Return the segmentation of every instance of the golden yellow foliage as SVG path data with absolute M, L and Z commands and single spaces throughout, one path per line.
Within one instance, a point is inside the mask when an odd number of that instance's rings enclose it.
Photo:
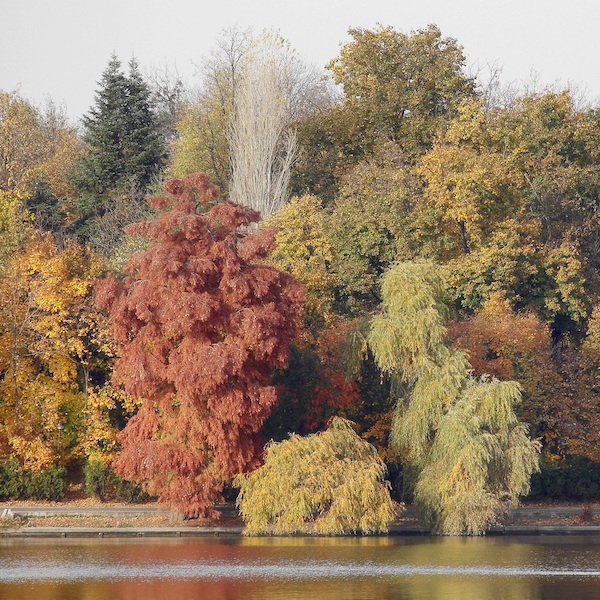
M 445 134 L 437 139 L 433 147 L 422 159 L 417 171 L 426 181 L 425 194 L 426 201 L 441 210 L 446 224 L 460 240 L 460 246 L 464 254 L 468 253 L 472 246 L 479 247 L 485 234 L 500 220 L 515 209 L 510 192 L 512 177 L 508 162 L 493 142 L 492 135 L 485 117 L 482 104 L 478 101 L 468 101 L 459 106 L 458 115 Z
M 59 198 L 73 197 L 73 190 L 67 180 L 67 174 L 81 151 L 75 130 L 68 125 L 65 115 L 51 103 L 42 111 L 38 110 L 16 92 L 8 93 L 0 92 L 0 189 L 5 191 L 14 190 L 26 193 L 30 190 L 33 183 L 39 180 L 46 180 L 53 194 Z
M 35 466 L 46 466 L 48 456 L 59 456 L 67 463 L 76 449 L 81 421 L 86 402 L 90 362 L 102 339 L 99 322 L 90 311 L 93 278 L 100 268 L 91 252 L 73 245 L 60 251 L 49 234 L 34 237 L 11 257 L 0 280 L 0 385 L 2 432 L 0 436 L 0 453 L 14 455 L 25 464 L 33 460 L 26 445 L 15 440 L 27 440 L 38 447 L 39 461 Z M 59 421 L 63 426 L 60 446 L 57 437 Z
M 263 223 L 264 227 L 277 227 L 276 246 L 270 257 L 277 267 L 289 273 L 306 286 L 305 319 L 310 324 L 322 324 L 329 327 L 335 319 L 332 306 L 334 291 L 340 281 L 330 268 L 336 254 L 327 236 L 327 218 L 318 198 L 310 194 L 300 197 L 294 197 L 277 213 Z
M 247 475 L 239 475 L 235 483 L 241 487 L 237 502 L 246 525 L 245 533 L 251 535 L 304 533 L 334 535 L 362 532 L 366 534 L 386 531 L 397 514 L 397 507 L 391 500 L 387 483 L 384 479 L 386 469 L 375 448 L 357 435 L 349 421 L 335 417 L 326 431 L 304 437 L 295 435 L 282 442 L 269 444 L 266 449 L 264 466 Z

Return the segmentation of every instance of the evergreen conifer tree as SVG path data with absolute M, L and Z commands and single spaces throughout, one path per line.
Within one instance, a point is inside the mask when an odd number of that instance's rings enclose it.
M 152 106 L 150 88 L 142 78 L 137 61 L 133 58 L 129 64 L 129 76 L 127 80 L 125 104 L 125 127 L 123 132 L 124 174 L 125 178 L 132 178 L 137 187 L 145 190 L 155 174 L 159 172 L 165 161 L 165 143 L 162 137 L 160 124 Z
M 95 104 L 83 119 L 84 132 L 83 137 L 87 152 L 78 163 L 74 176 L 75 183 L 81 195 L 78 209 L 79 219 L 75 226 L 76 233 L 89 237 L 90 223 L 104 213 L 110 204 L 110 199 L 120 192 L 143 198 L 146 190 L 153 177 L 163 168 L 166 156 L 165 143 L 160 133 L 160 125 L 152 107 L 151 92 L 141 75 L 135 58 L 130 62 L 128 76 L 122 70 L 120 60 L 113 54 L 103 74 L 95 98 Z

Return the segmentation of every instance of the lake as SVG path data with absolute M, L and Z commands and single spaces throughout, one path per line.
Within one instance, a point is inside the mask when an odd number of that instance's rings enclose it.
M 391 600 L 465 600 L 508 599 L 512 600 L 595 599 L 600 598 L 600 536 L 541 537 L 492 537 L 470 538 L 441 537 L 301 538 L 210 538 L 162 539 L 113 538 L 93 539 L 0 539 L 0 600 L 271 600 Z

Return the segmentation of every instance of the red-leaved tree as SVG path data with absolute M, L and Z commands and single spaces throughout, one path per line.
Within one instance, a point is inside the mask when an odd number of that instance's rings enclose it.
M 260 220 L 257 212 L 226 201 L 217 203 L 218 190 L 202 175 L 193 175 L 164 184 L 170 197 L 150 198 L 151 205 L 161 211 L 159 219 L 129 226 L 129 232 L 150 239 L 149 249 L 131 257 L 122 282 L 111 275 L 97 285 L 96 299 L 98 305 L 108 311 L 112 332 L 121 349 L 112 377 L 130 395 L 141 400 L 141 407 L 122 432 L 122 452 L 113 467 L 120 476 L 139 482 L 162 503 L 189 517 L 210 515 L 212 503 L 219 500 L 223 486 L 232 476 L 256 467 L 262 450 L 261 427 L 276 402 L 276 389 L 269 384 L 272 370 L 287 365 L 290 342 L 295 335 L 297 316 L 303 300 L 303 289 L 292 277 L 260 261 L 274 246 L 274 231 L 266 229 L 249 235 L 247 226 Z

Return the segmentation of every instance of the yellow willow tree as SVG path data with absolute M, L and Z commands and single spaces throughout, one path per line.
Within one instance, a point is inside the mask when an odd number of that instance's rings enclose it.
M 379 367 L 390 375 L 397 385 L 407 390 L 407 399 L 398 403 L 391 433 L 391 445 L 418 474 L 415 490 L 415 500 L 433 530 L 443 534 L 480 534 L 493 523 L 506 504 L 516 505 L 519 496 L 528 493 L 531 474 L 538 469 L 539 443 L 529 439 L 527 426 L 518 422 L 513 408 L 522 396 L 517 382 L 472 377 L 466 354 L 447 345 L 446 334 L 443 280 L 434 264 L 427 262 L 407 262 L 396 265 L 384 277 L 382 310 L 372 321 L 369 343 Z
M 375 447 L 359 437 L 353 429 L 350 421 L 335 416 L 326 431 L 304 436 L 293 435 L 283 442 L 269 444 L 266 449 L 264 465 L 252 473 L 239 475 L 235 482 L 241 487 L 237 503 L 246 525 L 246 534 L 291 534 L 299 532 L 321 534 L 371 533 L 386 531 L 396 515 L 396 510 L 385 481 L 386 468 Z

